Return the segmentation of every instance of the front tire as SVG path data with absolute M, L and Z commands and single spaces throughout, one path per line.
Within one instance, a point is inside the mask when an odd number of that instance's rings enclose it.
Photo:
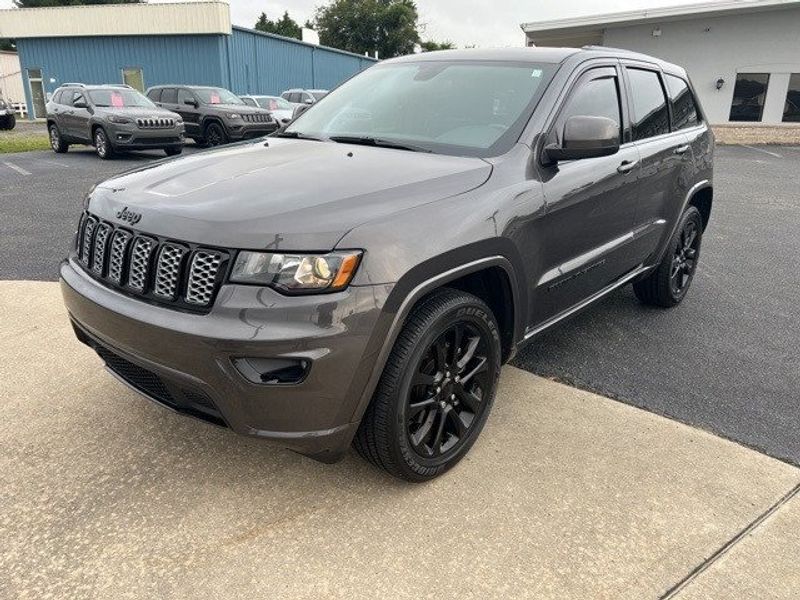
M 94 136 L 94 144 L 97 154 L 101 159 L 106 160 L 113 159 L 116 153 L 106 133 L 102 127 L 98 127 L 95 131 Z
M 165 148 L 164 150 L 165 154 L 169 157 L 176 156 L 180 155 L 184 149 L 181 147 L 177 148 Z
M 59 129 L 55 123 L 54 123 L 49 126 L 49 135 L 51 147 L 55 153 L 67 153 L 70 144 L 65 143 Z
M 645 278 L 633 283 L 634 292 L 641 303 L 667 308 L 674 307 L 685 298 L 696 271 L 699 260 L 703 231 L 703 222 L 700 213 L 696 207 L 690 205 L 682 214 L 675 232 L 658 267 Z
M 412 312 L 395 343 L 371 403 L 366 412 L 354 440 L 354 446 L 361 456 L 396 477 L 415 482 L 430 480 L 450 469 L 464 457 L 478 437 L 488 417 L 496 390 L 501 364 L 501 342 L 495 317 L 483 301 L 468 293 L 445 288 L 424 299 Z
M 205 130 L 204 140 L 206 145 L 210 147 L 213 147 L 226 144 L 228 141 L 227 135 L 223 127 L 219 123 L 213 122 L 208 124 Z

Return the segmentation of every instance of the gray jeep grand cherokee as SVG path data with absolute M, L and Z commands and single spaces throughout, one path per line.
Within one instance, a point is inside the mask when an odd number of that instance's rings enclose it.
M 85 144 L 94 146 L 99 157 L 103 159 L 110 159 L 120 152 L 136 150 L 163 149 L 168 156 L 181 154 L 184 143 L 184 125 L 179 115 L 157 107 L 139 92 L 127 85 L 100 85 L 64 84 L 56 90 L 47 105 L 47 124 L 51 147 L 57 154 L 66 152 L 71 144 Z
M 61 267 L 62 293 L 78 338 L 96 350 L 113 374 L 157 403 L 327 461 L 341 457 L 351 443 L 367 459 L 396 476 L 417 482 L 435 477 L 459 461 L 475 441 L 489 416 L 501 367 L 524 342 L 629 282 L 643 303 L 670 308 L 684 299 L 698 264 L 701 240 L 711 214 L 713 139 L 684 70 L 650 57 L 609 49 L 530 49 L 430 53 L 386 61 L 349 80 L 284 130 L 265 140 L 140 169 L 99 184 L 87 197 L 74 251 Z

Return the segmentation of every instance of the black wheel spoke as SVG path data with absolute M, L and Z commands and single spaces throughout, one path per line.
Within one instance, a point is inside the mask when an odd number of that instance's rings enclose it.
M 454 336 L 452 352 L 452 360 L 450 364 L 454 365 L 458 364 L 459 360 L 459 352 L 461 347 L 463 335 L 463 326 L 460 324 L 456 324 L 454 327 Z
M 408 418 L 412 418 L 416 417 L 419 413 L 436 405 L 436 399 L 432 397 L 415 403 L 411 403 L 409 406 Z
M 412 386 L 433 386 L 436 382 L 436 375 L 427 374 L 422 372 L 418 371 L 415 375 L 412 381 Z
M 467 425 L 463 421 L 461 417 L 459 412 L 455 410 L 451 410 L 446 413 L 446 415 L 454 426 L 455 431 L 455 435 L 460 439 L 464 437 L 467 431 Z
M 447 350 L 443 336 L 435 343 L 435 354 L 436 366 L 438 370 L 443 371 L 447 371 Z
M 480 342 L 480 338 L 477 336 L 470 338 L 466 349 L 463 355 L 457 363 L 457 367 L 459 372 L 465 368 L 467 364 L 471 361 Z
M 440 453 L 441 449 L 441 445 L 446 421 L 446 414 L 443 410 L 438 412 L 439 418 L 438 427 L 436 427 L 436 432 L 433 438 L 431 445 L 432 454 L 436 455 Z
M 416 431 L 415 433 L 410 436 L 410 441 L 415 448 L 419 448 L 428 438 L 433 430 L 433 424 L 439 411 L 431 410 L 425 420 Z
M 472 392 L 467 390 L 463 385 L 456 385 L 455 390 L 456 397 L 471 413 L 477 413 L 481 403 L 481 399 Z
M 488 361 L 486 357 L 480 357 L 476 365 L 469 372 L 460 377 L 460 382 L 462 386 L 467 384 L 475 375 L 484 372 L 488 371 Z

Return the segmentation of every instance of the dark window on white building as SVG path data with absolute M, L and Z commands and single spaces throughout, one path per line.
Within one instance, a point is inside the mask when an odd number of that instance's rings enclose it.
M 783 122 L 800 122 L 800 73 L 795 73 L 791 75 L 783 113 Z
M 760 122 L 762 118 L 764 105 L 769 82 L 769 73 L 737 73 L 732 104 L 729 119 L 731 121 Z

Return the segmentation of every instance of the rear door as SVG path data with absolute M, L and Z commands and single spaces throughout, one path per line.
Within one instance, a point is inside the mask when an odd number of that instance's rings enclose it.
M 671 123 L 671 110 L 662 73 L 657 66 L 645 63 L 623 62 L 629 101 L 632 140 L 638 149 L 641 160 L 641 174 L 637 186 L 638 197 L 634 228 L 636 232 L 636 239 L 631 251 L 639 263 L 649 263 L 658 257 L 653 256 L 666 236 L 671 235 L 671 230 L 687 194 L 691 179 L 692 154 L 687 135 Z
M 620 125 L 621 145 L 619 152 L 611 156 L 561 161 L 555 165 L 540 167 L 547 209 L 545 216 L 537 221 L 536 239 L 541 240 L 539 261 L 543 263 L 543 273 L 533 285 L 530 310 L 534 317 L 532 325 L 540 324 L 568 309 L 617 280 L 636 265 L 629 255 L 627 247 L 631 240 L 637 198 L 632 185 L 640 174 L 638 148 L 627 140 L 627 111 L 619 66 L 614 64 L 592 66 L 584 70 L 574 82 L 548 130 L 547 143 L 560 143 L 565 121 L 571 116 L 599 116 L 613 119 Z

